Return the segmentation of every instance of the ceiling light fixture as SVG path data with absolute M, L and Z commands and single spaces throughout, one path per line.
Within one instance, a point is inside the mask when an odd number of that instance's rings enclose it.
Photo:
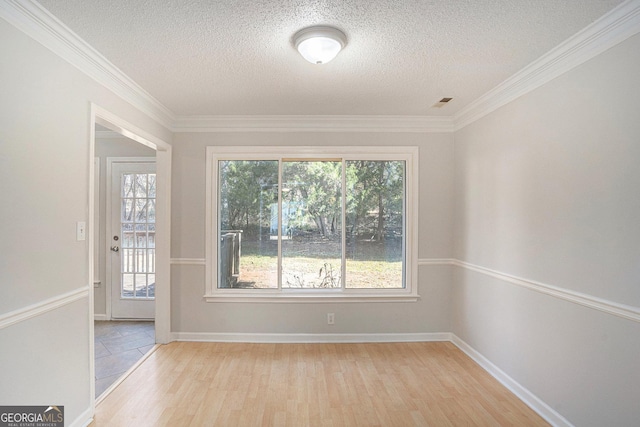
M 313 26 L 298 31 L 293 37 L 293 41 L 294 45 L 301 55 L 308 61 L 314 64 L 323 64 L 328 62 L 335 58 L 338 53 L 346 46 L 347 42 L 346 35 L 341 31 L 335 28 L 327 26 Z

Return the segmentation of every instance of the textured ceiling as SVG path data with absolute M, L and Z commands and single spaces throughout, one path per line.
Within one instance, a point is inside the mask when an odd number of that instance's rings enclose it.
M 618 5 L 622 0 L 324 0 L 249 0 L 40 0 L 41 4 L 147 91 L 177 115 L 451 115 Z M 333 25 L 344 31 L 348 38 L 348 46 L 330 64 L 314 65 L 307 62 L 292 48 L 291 37 L 298 29 L 315 24 Z M 452 97 L 453 101 L 441 109 L 431 108 L 441 97 Z

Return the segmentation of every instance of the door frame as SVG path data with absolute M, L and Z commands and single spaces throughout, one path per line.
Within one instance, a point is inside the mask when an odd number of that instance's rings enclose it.
M 114 273 L 112 269 L 111 254 L 110 248 L 112 244 L 111 237 L 115 234 L 112 222 L 113 220 L 111 211 L 113 207 L 112 194 L 113 189 L 112 178 L 112 168 L 114 164 L 149 163 L 153 163 L 156 167 L 156 177 L 157 175 L 157 150 L 156 157 L 107 157 L 106 162 L 106 199 L 105 232 L 105 256 L 106 282 L 105 286 L 106 298 L 106 314 L 107 320 L 112 320 L 113 277 Z M 157 258 L 156 256 L 156 270 L 157 268 Z M 120 320 L 128 320 L 126 319 L 117 319 Z M 158 286 L 156 284 L 156 291 Z
M 89 364 L 90 374 L 90 399 L 92 413 L 95 409 L 95 380 L 94 307 L 94 268 L 95 208 L 94 204 L 96 196 L 95 191 L 95 125 L 98 124 L 118 133 L 134 141 L 156 150 L 156 177 L 157 181 L 156 212 L 156 284 L 155 331 L 156 343 L 165 344 L 171 341 L 170 327 L 171 323 L 170 308 L 170 246 L 171 230 L 170 226 L 171 206 L 171 170 L 172 148 L 169 143 L 137 127 L 107 110 L 90 102 L 89 132 L 88 181 L 88 200 L 87 213 L 88 221 L 87 264 L 87 282 L 89 289 L 89 310 L 88 310 L 90 357 Z

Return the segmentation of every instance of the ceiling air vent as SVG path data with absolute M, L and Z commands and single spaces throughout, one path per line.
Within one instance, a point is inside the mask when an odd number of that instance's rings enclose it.
M 454 98 L 450 98 L 444 97 L 446 98 L 443 98 L 431 107 L 434 108 L 441 108 L 444 106 Z

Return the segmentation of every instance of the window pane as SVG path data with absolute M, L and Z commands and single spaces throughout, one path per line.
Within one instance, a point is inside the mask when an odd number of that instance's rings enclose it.
M 155 273 L 155 260 L 156 262 L 155 254 L 155 250 L 153 249 L 149 249 L 148 251 L 147 249 L 148 265 L 148 271 L 151 273 Z
M 134 274 L 123 274 L 122 277 L 122 297 L 129 298 L 134 297 Z
M 342 162 L 330 161 L 283 161 L 282 182 L 282 288 L 339 288 L 341 284 L 341 211 L 342 207 L 341 184 Z
M 156 222 L 156 203 L 155 199 L 148 199 L 148 215 L 147 222 L 152 223 Z
M 121 216 L 121 222 L 125 223 L 126 222 L 132 222 L 133 220 L 133 199 L 122 199 Z
M 135 177 L 135 197 L 138 198 L 146 198 L 147 196 L 147 174 L 136 174 Z
M 152 298 L 155 297 L 155 274 L 149 274 L 148 277 L 148 296 Z
M 347 173 L 346 187 L 349 191 L 347 195 L 346 230 L 347 234 L 346 273 L 346 288 L 404 288 L 403 272 L 404 262 L 403 250 L 404 246 L 404 215 L 405 161 L 346 161 Z
M 122 257 L 121 261 L 122 265 L 122 273 L 134 273 L 134 249 L 126 249 L 122 248 Z
M 139 248 L 146 248 L 147 246 L 147 236 L 146 232 L 138 232 L 140 233 L 136 233 L 136 247 Z
M 147 275 L 145 274 L 136 274 L 135 277 L 135 297 L 141 298 L 146 298 L 147 296 Z
M 147 272 L 147 251 L 144 249 L 136 249 L 135 252 L 135 264 L 136 272 Z
M 156 174 L 148 174 L 148 197 L 151 198 L 155 198 L 156 196 Z
M 277 288 L 277 240 L 271 239 L 270 228 L 272 205 L 277 204 L 278 176 L 278 161 L 243 161 L 230 160 L 219 162 L 218 246 L 218 288 Z
M 123 174 L 122 177 L 122 197 L 125 198 L 132 198 L 134 193 L 133 189 L 134 185 L 134 174 Z
M 136 199 L 135 202 L 135 222 L 143 222 L 143 223 L 147 221 L 147 199 Z

